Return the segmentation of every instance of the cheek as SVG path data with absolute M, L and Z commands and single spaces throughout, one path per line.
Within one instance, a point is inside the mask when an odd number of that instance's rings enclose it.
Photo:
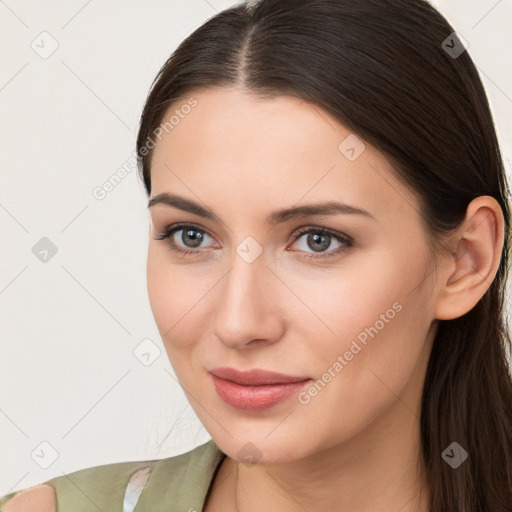
M 322 338 L 310 336 L 318 342 L 311 346 L 305 357 L 314 363 L 316 381 L 298 400 L 304 406 L 303 413 L 310 421 L 305 421 L 304 425 L 317 424 L 314 419 L 321 415 L 325 418 L 324 429 L 337 429 L 341 439 L 353 435 L 400 399 L 403 403 L 406 414 L 410 414 L 415 407 L 429 353 L 426 338 L 431 321 L 426 286 L 414 288 L 411 284 L 423 271 L 420 263 L 407 266 L 391 260 L 370 276 L 353 272 L 349 278 L 339 280 L 340 286 L 323 296 L 320 317 L 336 334 L 329 333 L 326 329 Z
M 327 272 L 310 271 L 309 273 L 295 269 L 285 278 L 289 281 L 293 278 L 293 291 L 301 300 L 301 312 L 295 314 L 299 320 L 306 317 L 309 327 L 302 323 L 302 328 L 310 331 L 310 335 L 300 337 L 311 340 L 316 350 L 328 353 L 332 352 L 341 353 L 349 349 L 352 339 L 358 337 L 363 342 L 369 335 L 368 330 L 377 323 L 377 329 L 383 332 L 389 323 L 393 322 L 404 299 L 404 282 L 406 278 L 403 274 L 403 268 L 394 261 L 391 254 L 385 254 L 381 252 L 378 256 L 353 258 L 337 269 L 331 269 Z M 298 302 L 291 297 L 289 302 Z
M 310 335 L 305 338 L 312 340 L 310 347 L 312 360 L 322 361 L 326 369 L 336 360 L 337 356 L 346 354 L 345 358 L 349 366 L 354 366 L 374 364 L 378 366 L 390 360 L 416 357 L 415 346 L 422 343 L 429 325 L 428 294 L 424 288 L 416 286 L 424 275 L 427 261 L 411 258 L 390 250 L 351 260 L 341 271 L 316 277 L 315 282 L 302 279 L 295 280 L 295 291 L 318 317 L 310 316 Z
M 215 284 L 215 276 L 205 268 L 195 267 L 193 272 L 188 264 L 175 264 L 170 261 L 170 257 L 165 248 L 150 242 L 148 250 L 147 267 L 147 284 L 148 296 L 153 315 L 161 336 L 162 340 L 169 355 L 175 351 L 187 350 L 201 339 L 201 333 L 207 324 L 205 318 L 209 316 L 212 295 L 211 291 Z
M 170 284 L 170 276 L 166 277 L 166 266 L 161 254 L 161 250 L 155 247 L 153 242 L 150 242 L 148 247 L 147 268 L 147 287 L 149 300 L 154 317 L 161 334 L 163 330 L 169 329 L 172 325 L 170 316 L 176 311 L 174 302 L 176 302 L 177 293 L 171 293 Z
M 180 277 L 180 273 L 176 270 L 176 266 L 170 265 L 168 260 L 165 256 L 165 251 L 154 243 L 150 242 L 148 250 L 147 267 L 147 284 L 148 296 L 152 311 L 154 317 L 161 336 L 167 348 L 167 340 L 172 339 L 176 331 L 180 329 L 180 320 L 186 313 L 185 304 L 187 300 L 187 289 L 184 279 Z

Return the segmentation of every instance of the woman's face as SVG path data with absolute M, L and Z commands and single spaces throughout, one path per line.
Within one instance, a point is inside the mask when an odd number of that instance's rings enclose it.
M 159 201 L 150 207 L 151 227 L 147 267 L 148 291 L 153 314 L 173 368 L 197 416 L 222 450 L 234 459 L 251 459 L 259 463 L 285 461 L 304 457 L 343 443 L 381 422 L 419 413 L 419 401 L 433 336 L 436 272 L 420 220 L 417 198 L 395 178 L 385 157 L 319 108 L 291 97 L 258 100 L 234 89 L 213 88 L 194 95 L 196 102 L 175 104 L 165 120 L 175 113 L 172 129 L 163 130 L 153 154 L 151 199 L 169 193 L 212 213 L 208 216 Z M 261 369 L 312 380 L 286 387 L 278 385 L 272 388 L 246 388 L 224 382 L 218 391 L 210 371 L 221 366 L 244 370 Z M 305 210 L 330 202 L 342 203 L 352 208 L 334 208 L 319 215 Z M 154 239 L 168 227 L 181 224 L 167 239 Z M 287 209 L 298 209 L 297 214 L 273 214 Z M 183 254 L 172 249 L 173 245 L 191 254 Z

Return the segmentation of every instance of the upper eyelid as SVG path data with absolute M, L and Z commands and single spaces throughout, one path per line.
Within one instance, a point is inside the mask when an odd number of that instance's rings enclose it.
M 175 225 L 171 224 L 163 228 L 161 232 L 172 232 L 173 236 L 177 232 L 183 229 L 190 227 L 199 231 L 206 233 L 211 238 L 215 240 L 215 238 L 208 229 L 204 228 L 199 225 L 192 223 L 176 223 Z

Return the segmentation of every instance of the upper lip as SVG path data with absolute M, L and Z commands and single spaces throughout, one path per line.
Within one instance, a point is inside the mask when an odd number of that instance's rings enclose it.
M 220 378 L 243 385 L 249 385 L 282 384 L 305 381 L 310 379 L 310 377 L 300 376 L 292 376 L 266 370 L 258 369 L 254 369 L 246 371 L 241 371 L 234 368 L 224 367 L 220 367 L 210 370 L 210 373 Z

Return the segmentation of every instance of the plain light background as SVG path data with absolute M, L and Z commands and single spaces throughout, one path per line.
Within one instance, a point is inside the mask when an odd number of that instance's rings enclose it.
M 167 358 L 151 312 L 146 289 L 146 257 L 149 221 L 146 195 L 135 169 L 101 201 L 92 194 L 134 155 L 136 131 L 142 107 L 154 76 L 177 45 L 206 19 L 236 2 L 221 0 L 133 0 L 129 1 L 69 0 L 0 0 L 0 231 L 1 241 L 0 264 L 0 495 L 83 468 L 114 462 L 168 457 L 189 450 L 210 438 L 190 407 Z M 511 0 L 440 0 L 433 2 L 469 44 L 468 50 L 479 70 L 490 99 L 509 175 L 512 151 Z M 45 236 L 58 251 L 44 262 L 33 253 L 48 247 Z

